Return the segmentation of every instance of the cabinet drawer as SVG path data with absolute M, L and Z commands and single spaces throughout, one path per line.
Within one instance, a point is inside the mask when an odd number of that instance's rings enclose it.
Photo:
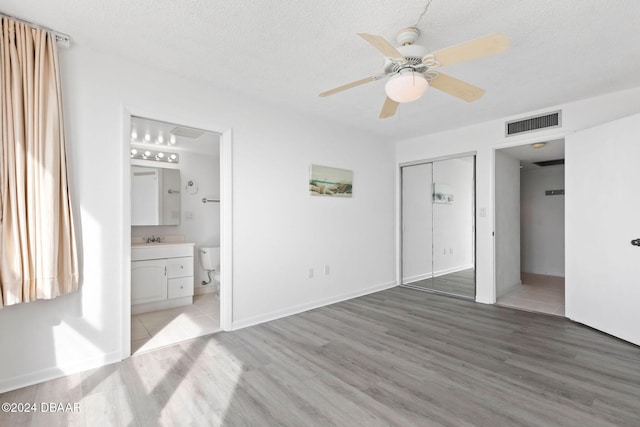
M 168 282 L 167 291 L 167 295 L 168 299 L 183 297 L 188 296 L 192 296 L 194 292 L 194 288 L 193 277 L 181 277 L 183 278 L 169 279 Z
M 189 276 L 193 276 L 193 257 L 183 257 L 179 258 L 173 258 L 167 259 L 167 276 L 169 279 Z

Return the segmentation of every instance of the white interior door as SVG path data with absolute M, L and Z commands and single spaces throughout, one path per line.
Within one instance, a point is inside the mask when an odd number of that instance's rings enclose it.
M 576 133 L 567 137 L 565 149 L 566 197 L 566 315 L 571 319 L 631 342 L 640 345 L 640 247 L 632 245 L 631 241 L 640 237 L 640 114 L 632 116 Z

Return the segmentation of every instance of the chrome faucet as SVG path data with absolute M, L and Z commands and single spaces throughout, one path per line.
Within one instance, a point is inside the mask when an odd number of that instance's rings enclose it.
M 154 235 L 151 237 L 149 237 L 145 238 L 147 244 L 148 243 L 159 243 L 162 241 L 162 237 L 157 237 Z

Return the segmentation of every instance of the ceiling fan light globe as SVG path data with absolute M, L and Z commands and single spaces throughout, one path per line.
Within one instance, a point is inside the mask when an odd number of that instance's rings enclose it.
M 416 100 L 423 96 L 429 85 L 425 77 L 421 73 L 411 72 L 406 72 L 402 73 L 399 73 L 391 77 L 385 85 L 385 92 L 390 99 L 399 103 L 408 103 Z

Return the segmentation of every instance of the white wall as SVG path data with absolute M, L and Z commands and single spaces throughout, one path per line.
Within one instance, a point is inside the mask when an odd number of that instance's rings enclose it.
M 521 215 L 521 267 L 523 272 L 564 277 L 565 255 L 564 239 L 565 235 L 565 212 L 564 207 L 565 199 L 564 195 L 545 196 L 545 190 L 553 190 L 564 189 L 564 166 L 560 165 L 527 170 L 523 170 L 521 174 L 521 193 L 520 197 Z
M 202 203 L 202 197 L 220 199 L 220 157 L 191 152 L 181 152 L 180 157 L 181 184 L 180 188 L 181 214 L 180 225 L 174 226 L 158 226 L 146 227 L 138 226 L 132 227 L 131 237 L 168 236 L 181 236 L 188 242 L 192 242 L 196 244 L 194 263 L 194 288 L 196 293 L 208 292 L 217 290 L 219 285 L 214 281 L 205 286 L 200 283 L 204 280 L 208 280 L 206 272 L 200 266 L 199 253 L 198 248 L 204 246 L 220 246 L 220 203 Z M 197 185 L 199 191 L 195 194 L 191 194 L 184 189 L 188 181 L 194 181 Z
M 640 87 L 597 97 L 561 105 L 552 105 L 540 110 L 523 112 L 519 115 L 434 134 L 409 139 L 396 142 L 396 161 L 398 165 L 407 162 L 473 151 L 477 151 L 476 164 L 477 248 L 476 267 L 476 301 L 487 303 L 495 303 L 495 293 L 493 244 L 494 200 L 494 152 L 496 148 L 511 146 L 548 139 L 557 139 L 577 130 L 601 124 L 640 111 L 637 100 L 640 96 Z M 504 132 L 504 121 L 550 111 L 563 109 L 562 128 L 542 131 L 506 138 Z M 481 99 L 473 108 L 483 108 Z
M 495 251 L 496 265 L 495 269 L 496 291 L 496 297 L 499 298 L 520 284 L 521 263 L 520 248 L 521 244 L 520 235 L 520 161 L 498 149 L 495 153 Z
M 128 169 L 128 143 L 124 144 L 123 109 L 127 107 L 148 118 L 207 128 L 222 131 L 232 128 L 233 139 L 233 325 L 237 327 L 390 286 L 395 284 L 395 232 L 394 187 L 393 144 L 356 131 L 250 98 L 186 80 L 75 45 L 71 49 L 62 51 L 60 57 L 68 140 L 71 187 L 80 248 L 81 291 L 55 299 L 8 307 L 0 310 L 0 391 L 119 360 L 122 352 L 122 280 L 126 270 L 122 256 L 129 243 L 125 220 L 124 182 Z M 310 162 L 354 170 L 354 191 L 352 199 L 308 197 L 308 172 Z M 323 276 L 319 270 L 328 263 L 331 275 Z M 306 279 L 310 266 L 317 272 L 313 279 Z

